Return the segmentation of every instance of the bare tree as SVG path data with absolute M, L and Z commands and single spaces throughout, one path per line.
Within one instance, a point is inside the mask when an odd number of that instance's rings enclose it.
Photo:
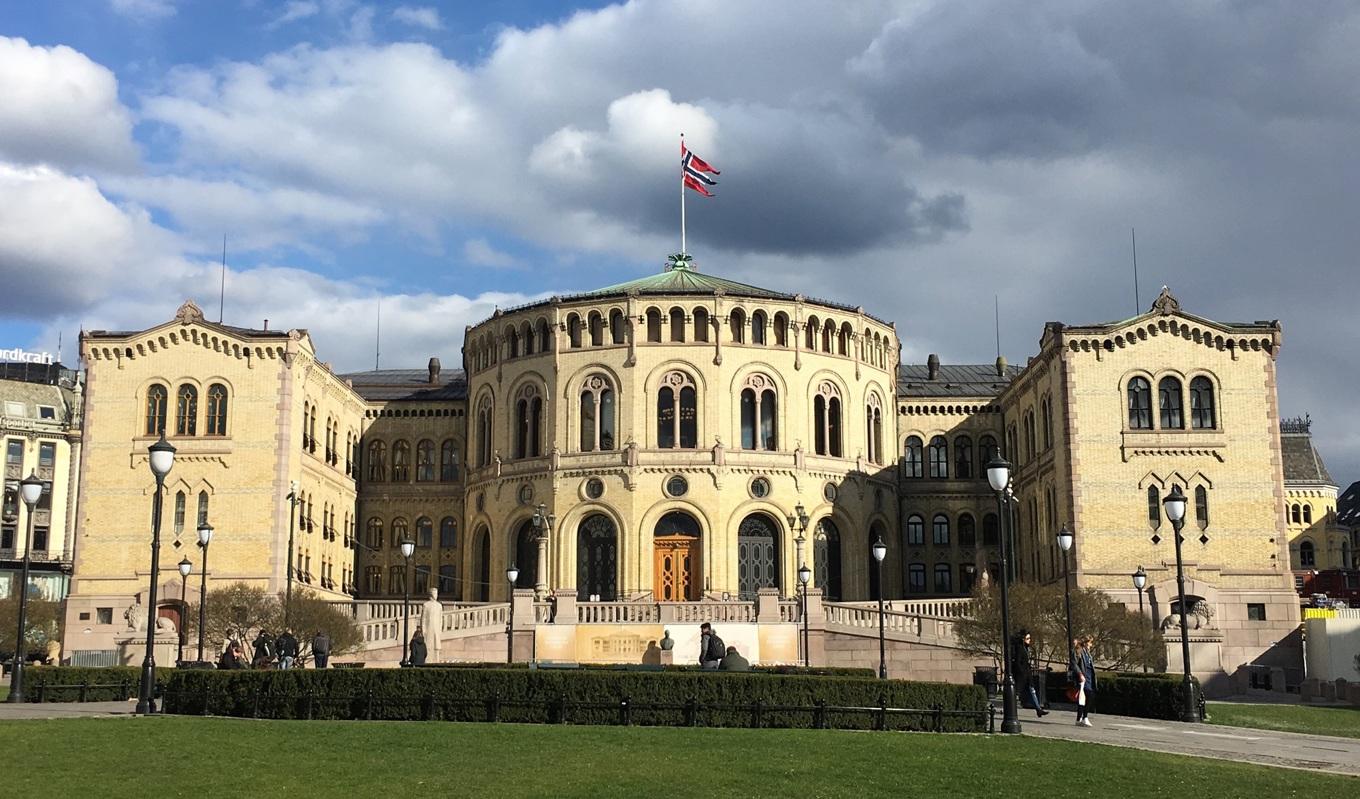
M 214 657 L 219 654 L 225 641 L 234 639 L 246 648 L 260 630 L 267 630 L 276 636 L 284 629 L 284 611 L 281 597 L 246 583 L 236 583 L 208 593 L 205 626 L 205 658 L 210 651 Z M 362 644 L 361 633 L 351 614 L 344 606 L 324 599 L 309 591 L 304 590 L 294 593 L 289 622 L 299 642 L 300 660 L 309 660 L 312 636 L 319 630 L 324 630 L 331 637 L 333 656 L 357 650 Z M 196 642 L 198 613 L 197 605 L 192 605 L 187 615 L 186 640 Z

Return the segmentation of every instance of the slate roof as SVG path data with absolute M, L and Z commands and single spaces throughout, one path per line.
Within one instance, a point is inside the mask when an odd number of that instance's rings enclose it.
M 939 365 L 936 379 L 929 379 L 929 367 L 925 364 L 903 364 L 898 367 L 897 393 L 899 397 L 990 397 L 999 395 L 1023 370 L 1022 366 L 1004 366 L 1004 376 L 998 375 L 995 364 Z
M 1336 518 L 1339 523 L 1345 526 L 1360 527 L 1360 481 L 1355 481 L 1339 497 L 1337 505 Z
M 465 400 L 467 395 L 467 378 L 462 370 L 441 370 L 438 384 L 432 385 L 429 381 L 429 369 L 383 369 L 337 375 L 342 379 L 350 381 L 355 391 L 366 400 L 383 401 L 440 401 Z
M 1310 434 L 1282 432 L 1281 438 L 1284 477 L 1285 483 L 1335 485 L 1320 455 L 1313 446 Z

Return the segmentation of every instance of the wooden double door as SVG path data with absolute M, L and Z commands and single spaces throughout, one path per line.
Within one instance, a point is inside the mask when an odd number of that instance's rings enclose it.
M 654 595 L 658 601 L 694 601 L 700 598 L 701 587 L 699 583 L 701 550 L 699 538 L 685 535 L 670 535 L 654 537 Z

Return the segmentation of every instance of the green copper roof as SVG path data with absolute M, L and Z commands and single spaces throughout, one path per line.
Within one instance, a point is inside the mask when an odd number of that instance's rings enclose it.
M 761 288 L 696 271 L 686 267 L 674 267 L 666 271 L 596 290 L 573 295 L 563 299 L 569 299 L 610 295 L 625 295 L 635 292 L 639 294 L 713 294 L 716 290 L 734 296 L 786 299 L 793 299 L 792 295 Z

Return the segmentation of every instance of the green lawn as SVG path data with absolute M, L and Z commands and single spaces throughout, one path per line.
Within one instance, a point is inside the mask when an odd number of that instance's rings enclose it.
M 1208 706 L 1209 723 L 1220 725 L 1346 737 L 1360 738 L 1360 708 L 1224 703 L 1210 702 Z
M 0 765 L 8 795 L 131 797 L 235 795 L 249 788 L 267 795 L 422 797 L 427 796 L 737 797 L 758 796 L 982 796 L 1037 797 L 1116 795 L 1122 799 L 1173 796 L 1213 797 L 1350 795 L 1360 786 L 1357 779 L 1092 745 L 1022 737 L 821 731 L 590 727 L 399 722 L 299 722 L 165 717 L 13 721 L 0 724 Z M 41 753 L 41 767 L 34 768 L 33 753 Z

